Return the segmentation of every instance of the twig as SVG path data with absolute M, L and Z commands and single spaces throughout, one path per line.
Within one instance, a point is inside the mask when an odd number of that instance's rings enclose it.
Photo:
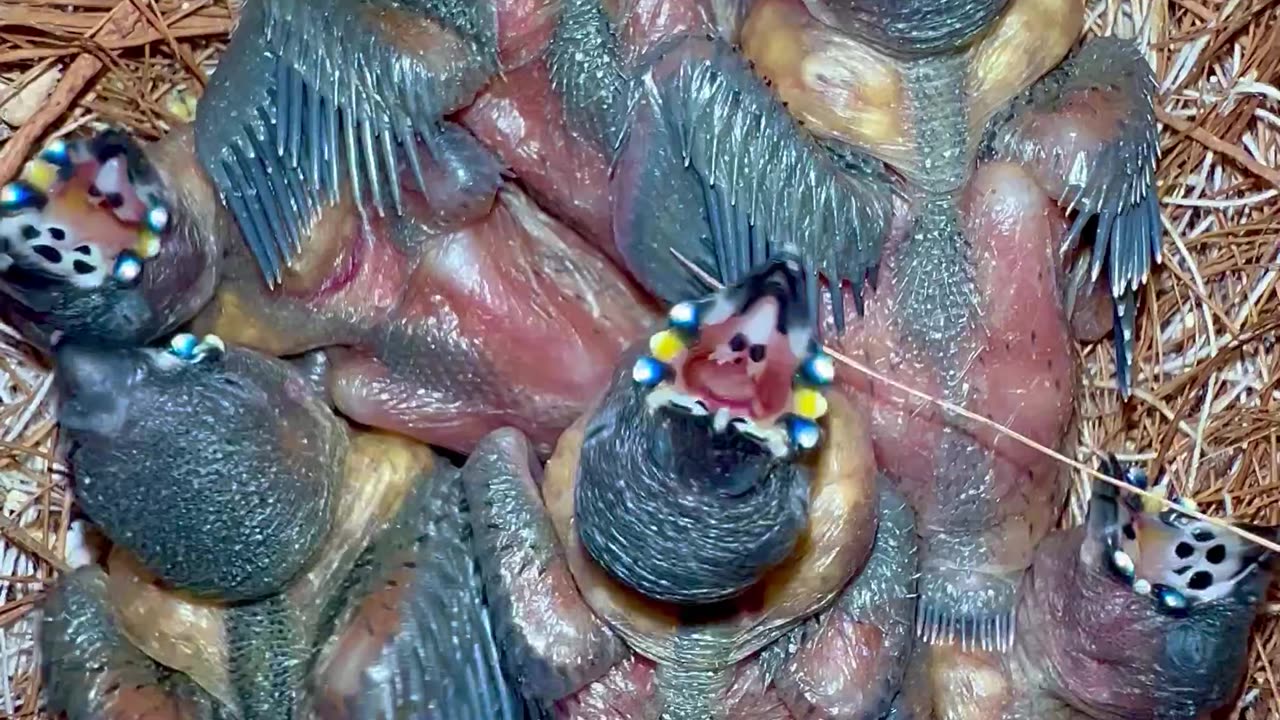
M 170 29 L 169 21 L 161 17 L 153 1 L 149 4 L 144 0 L 132 0 L 134 6 L 165 39 L 172 52 L 180 59 L 195 79 L 202 90 L 207 83 L 207 79 L 203 71 L 187 49 L 178 44 Z
M 169 26 L 170 34 L 175 39 L 188 39 L 213 36 L 221 36 L 227 34 L 232 26 L 232 21 L 194 18 L 198 21 L 176 23 Z M 72 55 L 83 52 L 83 48 L 76 46 L 21 48 L 0 53 L 0 65 Z M 118 40 L 98 40 L 98 44 L 103 48 L 110 51 L 117 51 L 142 46 L 167 38 L 156 30 L 141 28 Z
M 32 148 L 48 129 L 71 105 L 82 90 L 103 67 L 103 61 L 88 53 L 81 55 L 71 64 L 46 102 L 5 144 L 0 151 L 0 184 L 6 183 L 16 175 L 31 152 Z M 129 0 L 122 0 L 113 10 L 108 13 L 101 24 L 90 35 L 95 39 L 114 41 L 119 40 L 131 34 L 143 18 Z
M 1190 137 L 1213 151 L 1230 158 L 1252 173 L 1263 179 L 1276 188 L 1280 188 L 1280 170 L 1265 166 L 1248 155 L 1240 146 L 1230 144 L 1191 122 L 1175 117 L 1157 106 L 1156 115 L 1159 121 Z
M 39 558 L 63 574 L 69 573 L 71 569 L 69 565 L 55 554 L 46 544 L 39 541 L 24 529 L 18 526 L 12 517 L 0 515 L 0 533 L 27 552 Z
M 1273 717 L 1280 717 L 1280 691 L 1278 691 L 1276 680 L 1270 662 L 1267 657 L 1266 649 L 1258 638 L 1255 636 L 1254 641 L 1257 646 L 1266 677 L 1271 691 L 1271 699 L 1276 715 Z

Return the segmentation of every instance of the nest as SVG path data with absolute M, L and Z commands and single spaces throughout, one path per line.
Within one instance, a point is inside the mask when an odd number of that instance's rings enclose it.
M 1092 0 L 1086 32 L 1141 38 L 1159 80 L 1157 106 L 1163 145 L 1158 177 L 1165 234 L 1165 262 L 1144 289 L 1133 397 L 1124 403 L 1114 391 L 1114 368 L 1108 342 L 1081 349 L 1084 385 L 1078 408 L 1082 441 L 1076 459 L 1092 464 L 1103 451 L 1165 471 L 1181 494 L 1192 496 L 1208 514 L 1264 523 L 1280 523 L 1280 351 L 1276 344 L 1280 314 L 1280 4 L 1267 0 Z M 234 21 L 237 0 L 1 0 L 0 16 L 0 182 L 10 180 L 33 150 L 84 125 L 123 124 L 142 137 L 156 138 L 183 117 L 203 88 Z M 0 326 L 0 675 L 0 717 L 37 717 L 39 682 L 33 623 L 42 589 L 63 570 L 78 541 L 64 472 L 54 457 L 57 430 L 52 413 L 49 369 L 12 329 Z M 1280 603 L 1271 598 L 1250 641 L 1251 665 L 1244 693 L 1230 718 L 1279 720 Z M 1086 500 L 1088 480 L 1079 473 L 1066 518 L 1078 522 Z

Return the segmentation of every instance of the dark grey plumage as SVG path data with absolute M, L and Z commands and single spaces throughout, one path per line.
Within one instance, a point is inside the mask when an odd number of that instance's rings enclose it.
M 369 720 L 411 717 L 426 720 L 521 720 L 540 717 L 537 706 L 528 706 L 501 668 L 501 644 L 495 639 L 491 607 L 477 562 L 469 512 L 459 470 L 445 466 L 416 483 L 395 521 L 363 555 L 344 587 L 345 609 L 339 612 L 334 627 L 341 633 L 364 633 L 360 604 L 373 593 L 384 593 L 399 624 L 394 634 L 379 648 L 376 663 L 362 669 L 355 696 L 345 698 L 343 709 L 330 708 L 330 714 Z M 341 657 L 329 662 L 342 663 Z
M 689 272 L 670 252 L 675 249 L 723 283 L 732 284 L 784 249 L 794 250 L 810 273 L 810 307 L 818 309 L 819 275 L 827 281 L 837 328 L 843 328 L 845 282 L 859 304 L 863 287 L 878 264 L 891 213 L 891 190 L 876 162 L 847 147 L 841 163 L 808 136 L 732 48 L 720 40 L 689 39 L 664 54 L 632 85 L 631 118 L 621 158 L 638 166 L 626 181 L 637 183 L 615 221 L 628 264 L 652 292 L 672 302 L 706 292 L 688 280 Z
M 231 687 L 240 705 L 240 714 L 247 720 L 290 720 L 305 715 L 307 699 L 305 682 L 309 652 L 299 615 L 284 595 L 273 595 L 257 601 L 229 606 L 226 612 L 225 631 Z
M 147 711 L 147 717 L 168 720 L 228 720 L 235 716 L 187 678 L 158 664 L 132 645 L 118 627 L 107 597 L 106 576 L 99 566 L 86 566 L 66 575 L 51 589 L 43 604 L 39 643 L 46 707 L 50 713 L 65 713 L 68 720 L 101 720 L 111 710 L 122 715 Z
M 538 491 L 542 470 L 527 439 L 514 429 L 501 429 L 485 437 L 468 458 L 463 474 L 478 558 L 493 615 L 495 635 L 502 652 L 504 665 L 526 696 L 549 701 L 565 697 L 598 678 L 629 654 L 629 649 L 614 632 L 582 605 L 576 617 L 568 607 L 549 608 L 537 599 L 551 596 L 565 588 L 556 584 L 570 579 L 562 547 Z
M 396 517 L 348 573 L 346 561 L 329 570 L 339 582 L 319 578 L 320 586 L 295 593 L 292 581 L 309 568 L 315 551 L 330 531 L 330 514 L 346 465 L 346 428 L 313 393 L 310 383 L 285 362 L 238 349 L 186 359 L 156 350 L 100 350 L 68 346 L 58 349 L 58 375 L 63 397 L 62 419 L 69 435 L 79 503 L 104 532 L 167 583 L 209 597 L 229 600 L 224 616 L 229 678 L 242 718 L 289 718 L 308 713 L 327 688 L 310 686 L 318 650 L 334 632 L 367 632 L 355 612 L 368 599 L 391 604 L 394 620 L 372 665 L 356 669 L 367 681 L 345 712 L 357 718 L 423 717 L 456 720 L 524 720 L 527 709 L 502 674 L 458 470 L 442 465 L 434 475 L 418 478 Z M 76 602 L 98 602 L 100 609 L 65 611 L 54 605 L 53 618 L 88 615 L 89 629 L 55 627 L 47 648 L 65 664 L 79 656 L 57 642 L 113 632 L 103 589 L 73 587 L 68 591 Z M 106 661 L 132 673 L 134 651 L 122 637 L 104 635 Z M 63 703 L 90 702 L 104 691 L 66 672 Z M 173 674 L 141 664 L 162 679 Z
M 1007 7 L 1010 0 L 827 0 L 816 5 L 822 18 L 831 20 L 840 29 L 864 40 L 887 53 L 905 56 L 945 53 L 964 47 L 983 34 Z
M 304 567 L 330 526 L 330 511 L 346 448 L 345 429 L 285 363 L 238 350 L 192 363 L 155 350 L 100 350 L 63 345 L 57 352 L 57 375 L 62 402 L 60 417 L 70 442 L 69 458 L 75 470 L 75 492 L 81 507 L 113 542 L 127 547 L 152 572 L 169 583 L 200 595 L 230 600 L 254 599 L 276 592 Z
M 632 382 L 629 363 L 624 361 L 613 379 L 607 396 L 586 427 L 576 483 L 575 514 L 583 545 L 600 565 L 622 582 L 651 597 L 672 602 L 701 604 L 726 600 L 739 595 L 790 554 L 807 521 L 809 471 L 791 462 L 777 460 L 765 449 L 735 432 L 716 433 L 709 418 L 696 419 L 667 411 L 649 412 L 642 389 Z
M 268 283 L 280 282 L 282 269 L 291 261 L 320 209 L 335 202 L 346 185 L 359 203 L 377 213 L 402 209 L 400 179 L 405 165 L 423 191 L 426 183 L 416 143 L 423 141 L 435 160 L 446 165 L 451 143 L 473 141 L 441 133 L 442 116 L 468 102 L 497 68 L 496 13 L 490 5 L 468 0 L 435 0 L 409 3 L 345 0 L 258 0 L 247 3 L 239 24 L 203 99 L 196 122 L 197 155 L 233 214 Z M 465 49 L 462 59 L 420 55 L 411 46 L 397 47 L 390 36 L 396 23 L 412 17 L 433 19 L 456 33 Z
M 616 30 L 610 17 L 599 0 L 564 0 L 546 56 L 553 89 L 559 95 L 568 119 L 589 138 L 611 153 L 617 147 L 620 129 L 625 125 L 626 98 L 629 81 L 623 70 Z

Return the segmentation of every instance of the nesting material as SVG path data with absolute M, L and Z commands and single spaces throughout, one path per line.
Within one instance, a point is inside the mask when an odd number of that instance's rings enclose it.
M 158 137 L 189 108 L 184 95 L 198 95 L 231 28 L 233 15 L 225 0 L 124 0 L 31 0 L 0 5 L 0 177 L 8 182 L 30 155 L 54 137 L 107 123 L 125 125 L 144 137 Z M 64 470 L 51 461 L 58 431 L 53 421 L 48 366 L 8 327 L 0 326 L 0 499 L 4 502 L 0 523 L 0 717 L 39 717 L 39 682 L 34 644 L 35 610 L 45 584 L 55 578 L 60 569 L 84 563 L 89 555 L 77 522 L 74 526 Z
M 1158 116 L 1162 124 L 1162 157 L 1158 176 L 1165 228 L 1165 262 L 1143 292 L 1133 399 L 1123 404 L 1115 391 L 1110 344 L 1084 348 L 1078 460 L 1093 464 L 1099 452 L 1113 451 L 1169 473 L 1179 493 L 1192 496 L 1208 514 L 1280 524 L 1280 347 L 1280 30 L 1280 6 L 1270 0 L 1092 0 L 1086 32 L 1141 38 L 1159 79 Z M 189 115 L 232 26 L 236 0 L 29 0 L 0 6 L 0 183 L 10 180 L 30 153 L 51 139 L 89 125 L 122 124 L 151 139 Z M 34 611 L 43 587 L 64 567 L 86 560 L 81 533 L 74 529 L 65 475 L 52 459 L 56 438 L 47 368 L 9 327 L 0 329 L 0 716 L 36 717 L 39 682 L 33 645 Z M 1280 720 L 1280 629 L 1280 597 L 1273 597 L 1253 638 L 1248 684 L 1233 718 Z M 1067 523 L 1081 518 L 1089 482 L 1080 475 L 1068 506 Z

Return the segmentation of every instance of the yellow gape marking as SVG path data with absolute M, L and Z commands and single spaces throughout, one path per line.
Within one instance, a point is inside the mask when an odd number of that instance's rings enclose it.
M 663 363 L 670 363 L 682 352 L 687 348 L 684 342 L 674 331 L 664 330 L 652 335 L 649 342 L 650 351 L 654 358 Z
M 804 388 L 793 391 L 793 409 L 796 414 L 811 420 L 817 420 L 826 414 L 828 407 L 828 402 L 822 393 L 812 389 Z
M 48 193 L 58 178 L 58 167 L 42 159 L 34 159 L 24 166 L 21 179 L 42 193 Z
M 139 234 L 139 239 L 135 247 L 135 252 L 144 259 L 151 259 L 160 253 L 160 239 L 154 232 L 149 229 L 143 228 Z

